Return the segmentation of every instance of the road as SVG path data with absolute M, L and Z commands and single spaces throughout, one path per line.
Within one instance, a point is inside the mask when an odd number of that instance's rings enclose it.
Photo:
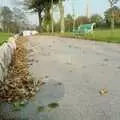
M 25 45 L 28 51 L 28 59 L 29 69 L 31 73 L 35 80 L 42 80 L 47 83 L 40 90 L 35 100 L 35 105 L 31 101 L 21 112 L 19 111 L 15 112 L 11 110 L 11 108 L 7 105 L 0 106 L 2 109 L 1 113 L 4 117 L 9 119 L 14 117 L 20 120 L 32 120 L 120 120 L 120 45 L 96 42 L 92 41 L 84 40 L 78 40 L 67 38 L 48 36 L 34 36 L 28 38 L 28 42 Z M 59 107 L 56 108 L 49 111 L 47 110 L 39 112 L 37 110 L 38 105 L 47 104 L 51 103 L 55 98 L 59 103 Z M 100 96 L 99 91 L 104 88 L 109 92 L 106 95 Z M 55 83 L 63 83 L 58 85 Z M 64 97 L 62 96 L 64 91 Z
M 48 36 L 33 36 L 35 37 L 30 37 L 27 46 L 28 50 L 32 50 L 28 55 L 29 58 L 34 60 L 30 67 L 30 70 L 35 78 L 35 79 L 39 79 L 43 78 L 45 82 L 52 80 L 54 80 L 63 84 L 64 84 L 65 92 L 64 96 L 59 102 L 60 106 L 50 112 L 43 115 L 39 115 L 39 120 L 120 120 L 120 46 L 115 44 L 102 43 L 98 42 L 81 40 L 78 40 L 67 38 Z M 103 88 L 108 89 L 108 94 L 104 96 L 99 95 L 99 91 Z

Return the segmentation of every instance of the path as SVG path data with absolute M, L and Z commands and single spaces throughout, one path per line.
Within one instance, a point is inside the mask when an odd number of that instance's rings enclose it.
M 30 67 L 30 71 L 32 72 L 36 79 L 45 78 L 46 81 L 55 80 L 64 84 L 65 89 L 65 93 L 64 97 L 60 102 L 60 107 L 48 113 L 43 115 L 39 115 L 40 120 L 120 120 L 120 47 L 119 45 L 96 42 L 90 41 L 80 40 L 75 40 L 67 38 L 54 37 L 48 36 L 38 36 L 34 37 L 30 37 L 28 44 L 28 50 L 32 50 L 29 54 L 29 58 L 34 59 L 33 63 Z M 106 88 L 108 91 L 108 95 L 104 96 L 100 96 L 99 91 L 102 88 Z

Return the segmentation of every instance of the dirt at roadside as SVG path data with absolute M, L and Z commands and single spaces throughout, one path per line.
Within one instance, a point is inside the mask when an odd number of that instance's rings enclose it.
M 34 80 L 30 74 L 29 74 L 27 62 L 27 56 L 26 58 L 27 51 L 25 47 L 24 46 L 25 42 L 27 42 L 27 38 L 21 37 L 16 41 L 17 49 L 15 51 L 14 56 L 13 56 L 11 65 L 9 66 L 8 75 L 8 76 L 3 83 L 0 84 L 0 101 L 6 101 L 8 102 L 20 100 L 27 100 L 34 96 L 36 96 L 35 95 L 42 83 L 39 80 L 36 84 L 34 81 Z

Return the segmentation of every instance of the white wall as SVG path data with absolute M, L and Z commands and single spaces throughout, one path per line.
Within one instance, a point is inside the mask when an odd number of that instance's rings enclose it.
M 5 78 L 7 75 L 8 70 L 8 66 L 10 65 L 12 58 L 12 57 L 14 53 L 15 48 L 16 50 L 16 45 L 15 40 L 18 38 L 16 37 L 10 37 L 7 43 L 5 43 L 1 46 L 0 47 L 0 81 L 2 82 Z

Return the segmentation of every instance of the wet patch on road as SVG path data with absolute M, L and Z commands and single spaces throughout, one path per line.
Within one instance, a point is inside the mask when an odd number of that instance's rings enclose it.
M 120 69 L 120 66 L 116 67 L 119 69 Z
M 110 60 L 107 58 L 105 58 L 104 61 L 106 61 L 106 62 Z
M 7 119 L 12 119 L 19 118 L 19 120 L 22 120 L 28 118 L 26 119 L 30 119 L 27 117 L 30 115 L 35 115 L 36 117 L 39 116 L 39 113 L 43 113 L 50 112 L 51 110 L 56 108 L 59 107 L 58 101 L 59 103 L 60 101 L 64 96 L 64 91 L 65 93 L 64 86 L 61 82 L 58 82 L 54 80 L 50 80 L 50 81 L 42 85 L 39 91 L 34 98 L 29 101 L 25 102 L 27 101 L 23 102 L 24 101 L 17 102 L 13 104 L 5 103 L 0 103 L 0 118 L 1 116 Z
M 51 108 L 55 108 L 59 107 L 59 104 L 57 103 L 52 103 L 47 105 L 49 106 L 47 107 Z

